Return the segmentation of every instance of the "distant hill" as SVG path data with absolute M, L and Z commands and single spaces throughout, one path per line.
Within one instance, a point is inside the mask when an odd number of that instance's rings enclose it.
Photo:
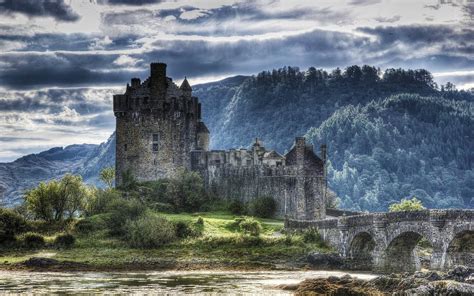
M 304 71 L 291 67 L 262 72 L 254 76 L 237 76 L 214 82 L 193 86 L 193 92 L 202 102 L 203 118 L 211 132 L 211 148 L 218 149 L 247 146 L 258 136 L 262 139 L 266 147 L 282 152 L 290 148 L 296 135 L 306 135 L 317 147 L 324 142 L 328 143 L 331 164 L 329 184 L 341 199 L 341 206 L 349 209 L 364 210 L 385 210 L 389 203 L 414 194 L 422 198 L 426 205 L 434 207 L 473 207 L 474 189 L 472 143 L 472 129 L 474 97 L 472 93 L 452 90 L 438 91 L 430 73 L 424 70 L 389 69 L 382 74 L 377 68 L 366 66 L 350 66 L 343 71 L 336 69 L 330 73 L 313 68 Z M 8 203 L 18 200 L 23 189 L 36 185 L 40 180 L 58 177 L 67 172 L 81 173 L 86 181 L 97 185 L 98 172 L 104 167 L 114 165 L 114 134 L 108 141 L 100 145 L 76 145 L 48 150 L 52 156 L 45 157 L 42 153 L 23 157 L 14 162 L 0 165 L 0 193 Z
M 316 143 L 327 143 L 331 163 L 328 168 L 329 185 L 340 197 L 342 207 L 356 210 L 385 211 L 391 203 L 398 202 L 400 198 L 416 196 L 428 208 L 474 208 L 474 104 L 463 101 L 455 101 L 437 97 L 426 97 L 410 94 L 403 94 L 357 106 L 351 105 L 338 110 L 318 127 L 309 130 L 306 136 Z

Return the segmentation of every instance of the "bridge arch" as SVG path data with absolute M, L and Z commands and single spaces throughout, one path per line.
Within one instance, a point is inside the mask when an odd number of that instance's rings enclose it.
M 395 235 L 391 236 L 391 240 L 387 240 L 388 245 L 385 250 L 384 259 L 385 264 L 384 269 L 385 271 L 396 272 L 415 271 L 420 269 L 421 263 L 416 248 L 419 242 L 424 238 L 428 244 L 432 245 L 430 236 L 417 231 L 409 230 L 403 232 L 401 231 Z
M 458 265 L 466 264 L 466 262 L 474 262 L 474 230 L 468 229 L 464 229 L 455 233 L 452 238 L 449 242 L 446 252 L 445 257 L 445 267 L 452 267 Z
M 374 251 L 376 246 L 375 240 L 369 232 L 365 231 L 361 231 L 354 235 L 349 242 L 348 249 L 348 259 L 351 269 L 364 270 L 372 270 L 373 266 Z

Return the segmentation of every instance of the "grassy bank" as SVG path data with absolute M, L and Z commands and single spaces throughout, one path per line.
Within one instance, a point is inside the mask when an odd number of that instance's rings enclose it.
M 131 247 L 122 239 L 109 235 L 108 230 L 101 228 L 84 233 L 72 229 L 71 232 L 76 238 L 75 244 L 68 248 L 58 248 L 53 245 L 55 237 L 58 233 L 51 232 L 45 233 L 46 245 L 38 249 L 31 249 L 16 246 L 2 247 L 0 255 L 0 269 L 18 269 L 28 268 L 20 263 L 33 257 L 45 257 L 68 263 L 59 265 L 52 268 L 62 270 L 114 270 L 167 269 L 281 269 L 300 268 L 304 265 L 301 260 L 309 251 L 318 251 L 325 252 L 330 250 L 316 240 L 308 240 L 303 235 L 283 233 L 283 221 L 276 219 L 256 219 L 261 223 L 262 229 L 259 236 L 244 235 L 235 225 L 235 219 L 239 217 L 223 211 L 189 214 L 178 214 L 154 213 L 176 223 L 180 221 L 194 223 L 201 217 L 203 221 L 202 234 L 198 236 L 179 239 L 159 247 L 146 249 Z M 93 221 L 98 221 L 101 216 L 91 217 Z

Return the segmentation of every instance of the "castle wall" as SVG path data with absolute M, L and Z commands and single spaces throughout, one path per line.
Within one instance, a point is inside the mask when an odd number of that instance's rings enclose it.
M 131 171 L 136 179 L 140 181 L 145 181 L 168 177 L 172 177 L 179 168 L 190 168 L 190 150 L 196 148 L 191 144 L 195 142 L 196 135 L 192 133 L 195 122 L 186 117 L 184 114 L 178 118 L 168 112 L 162 111 L 158 111 L 153 114 L 141 114 L 137 117 L 129 116 L 117 117 L 117 122 L 116 137 L 117 141 L 116 148 L 116 172 L 122 172 Z M 122 183 L 122 174 L 117 174 L 118 185 Z M 175 128 L 186 125 L 189 128 Z M 154 145 L 157 145 L 157 151 L 154 151 Z M 154 139 L 154 135 L 159 136 Z
M 320 208 L 324 208 L 320 198 L 324 193 L 324 184 L 322 178 L 309 176 L 299 176 L 296 167 L 269 167 L 261 165 L 255 166 L 243 166 L 239 167 L 226 165 L 228 166 L 210 166 L 203 172 L 205 181 L 209 189 L 221 198 L 232 199 L 237 199 L 245 203 L 251 202 L 254 198 L 264 196 L 269 196 L 274 198 L 277 204 L 277 210 L 276 214 L 279 218 L 287 215 L 291 217 L 305 219 L 311 219 L 320 218 L 322 214 Z

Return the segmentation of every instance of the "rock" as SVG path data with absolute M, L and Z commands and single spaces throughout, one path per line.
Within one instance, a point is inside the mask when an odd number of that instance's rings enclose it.
M 447 279 L 456 280 L 454 281 L 464 282 L 471 278 L 473 276 L 474 270 L 474 269 L 466 266 L 456 266 L 451 270 L 449 271 L 447 275 Z
M 313 267 L 322 268 L 338 268 L 342 266 L 344 262 L 343 261 L 341 257 L 337 254 L 333 253 L 325 254 L 327 253 L 310 253 L 307 257 L 307 262 L 310 263 Z
M 452 296 L 469 296 L 474 295 L 474 286 L 469 284 L 452 281 L 435 281 L 424 285 L 414 288 L 406 290 L 402 292 L 396 293 L 396 295 L 411 296 L 430 296 L 434 295 Z
M 332 276 L 327 278 L 309 279 L 301 282 L 295 292 L 296 295 L 383 295 L 410 296 L 457 296 L 474 295 L 474 286 L 469 280 L 472 276 L 473 269 L 465 266 L 458 266 L 446 273 L 441 273 L 433 271 L 425 272 L 418 272 L 411 274 L 407 273 L 384 275 L 368 281 L 361 280 L 345 275 L 341 277 L 336 277 Z
M 34 267 L 45 268 L 57 265 L 59 264 L 59 261 L 55 260 L 55 259 L 39 257 L 33 257 L 29 259 L 24 261 L 23 264 L 24 265 L 28 267 Z
M 371 287 L 365 286 L 365 281 L 361 280 L 346 275 L 340 278 L 335 277 L 311 279 L 303 281 L 298 287 L 295 292 L 295 295 L 321 295 L 344 296 L 374 296 L 383 295 L 382 293 L 376 290 Z

